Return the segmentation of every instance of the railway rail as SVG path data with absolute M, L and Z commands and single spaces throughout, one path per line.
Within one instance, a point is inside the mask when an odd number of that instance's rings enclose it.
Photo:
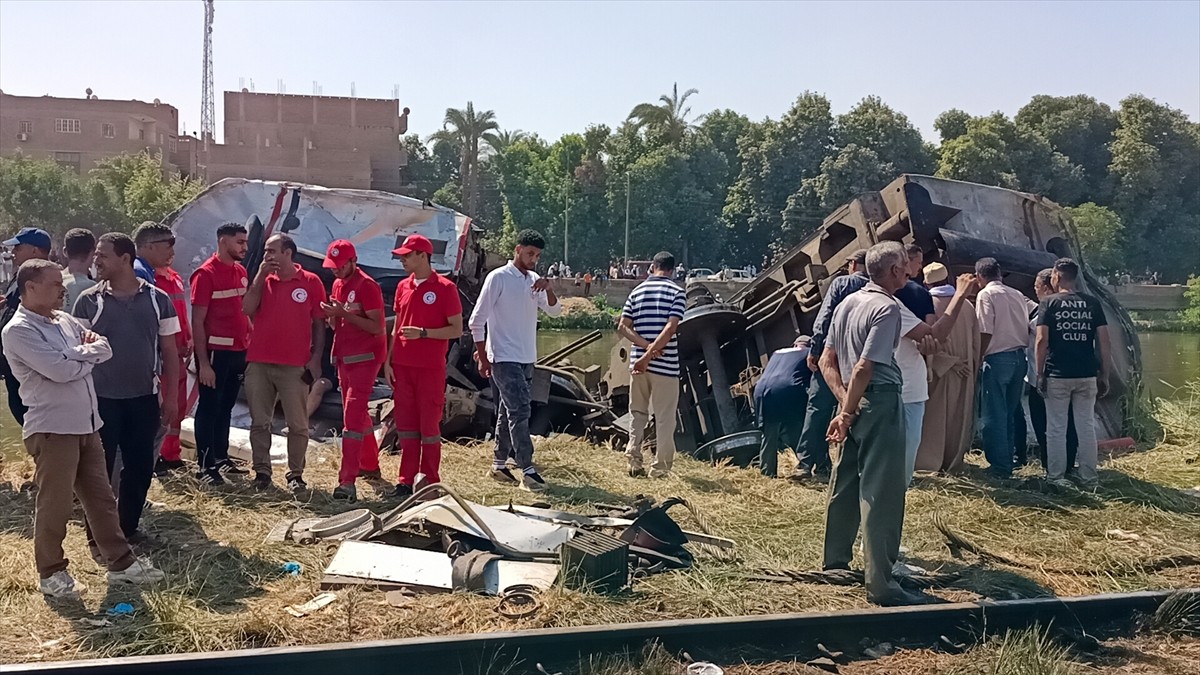
M 2 666 L 0 672 L 48 675 L 208 675 L 217 672 L 245 675 L 328 675 L 347 672 L 356 675 L 470 675 L 536 673 L 538 663 L 548 672 L 572 671 L 583 657 L 600 654 L 637 653 L 648 642 L 656 641 L 671 652 L 686 652 L 697 658 L 760 661 L 815 657 L 818 645 L 856 654 L 863 639 L 914 648 L 949 643 L 971 645 L 984 637 L 1034 625 L 1053 626 L 1066 632 L 1104 638 L 1129 633 L 1142 617 L 1153 614 L 1172 593 L 1184 593 L 1200 601 L 1200 588 L 1181 591 L 1151 591 L 1064 598 L 1056 597 L 895 608 L 864 609 L 841 612 L 715 618 L 589 626 L 221 652 L 159 655 Z

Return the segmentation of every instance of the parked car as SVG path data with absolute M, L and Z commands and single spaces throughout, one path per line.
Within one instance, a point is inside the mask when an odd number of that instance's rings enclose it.
M 742 282 L 751 282 L 754 278 L 746 269 L 725 269 L 716 275 L 721 281 Z
M 693 268 L 687 272 L 687 279 L 705 280 L 714 275 L 713 269 L 705 268 Z

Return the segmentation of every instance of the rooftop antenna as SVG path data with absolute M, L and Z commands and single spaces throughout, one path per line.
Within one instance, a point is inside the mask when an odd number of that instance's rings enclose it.
M 209 139 L 215 135 L 215 111 L 212 44 L 212 31 L 214 16 L 214 0 L 204 0 L 205 10 L 203 45 L 202 94 L 201 111 L 201 131 L 204 138 L 206 151 Z
M 286 87 L 283 79 L 279 78 L 277 81 L 277 93 L 282 94 L 286 94 Z
M 352 98 L 356 97 L 356 87 L 355 82 L 351 81 L 351 96 Z
M 392 98 L 398 100 L 399 98 L 399 85 L 394 83 L 392 91 Z
M 245 77 L 240 75 L 239 79 L 239 83 L 238 85 L 239 91 L 245 89 Z
M 253 78 L 250 78 L 249 83 L 249 88 L 252 93 L 256 91 L 254 82 Z

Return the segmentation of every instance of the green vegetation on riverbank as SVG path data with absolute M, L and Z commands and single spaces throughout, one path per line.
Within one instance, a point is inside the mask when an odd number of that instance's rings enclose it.
M 1150 310 L 1130 311 L 1130 316 L 1136 328 L 1141 331 L 1190 332 L 1200 333 L 1200 277 L 1190 276 L 1184 294 L 1188 304 L 1183 310 Z
M 597 295 L 591 298 L 561 298 L 562 312 L 559 317 L 539 316 L 539 328 L 549 330 L 579 330 L 614 329 L 619 318 L 620 309 L 609 305 L 605 297 Z

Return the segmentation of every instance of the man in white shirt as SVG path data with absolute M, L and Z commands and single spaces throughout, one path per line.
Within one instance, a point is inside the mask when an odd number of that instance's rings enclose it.
M 549 282 L 534 272 L 546 243 L 540 233 L 529 229 L 520 231 L 512 262 L 488 273 L 469 321 L 469 326 L 476 348 L 475 356 L 480 374 L 492 379 L 494 400 L 497 408 L 496 436 L 497 442 L 491 476 L 500 483 L 519 484 L 529 491 L 544 491 L 546 483 L 533 466 L 533 447 L 529 429 L 531 409 L 530 387 L 537 355 L 536 342 L 538 309 L 551 316 L 559 316 L 561 307 Z M 520 481 L 505 467 L 510 454 L 524 474 Z

